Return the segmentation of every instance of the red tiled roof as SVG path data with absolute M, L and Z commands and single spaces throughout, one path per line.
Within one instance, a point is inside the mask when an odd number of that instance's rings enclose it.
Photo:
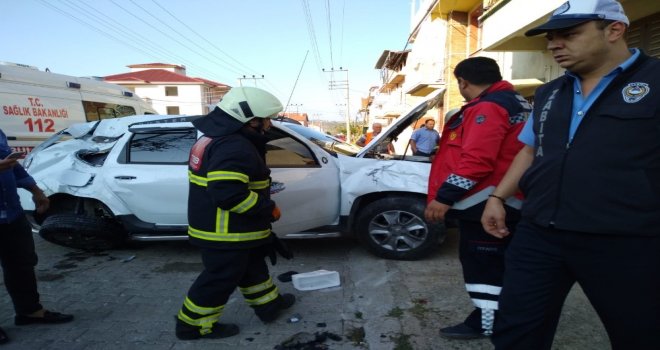
M 228 87 L 228 85 L 206 79 L 189 77 L 184 75 L 161 69 L 150 69 L 134 72 L 124 73 L 106 76 L 104 77 L 104 81 L 116 83 L 129 81 L 130 82 L 159 83 L 174 83 L 197 84 L 205 84 L 214 87 Z
M 145 63 L 143 64 L 137 64 L 127 65 L 128 68 L 181 68 L 185 68 L 184 66 L 180 65 L 164 63 Z
M 306 113 L 295 113 L 287 112 L 283 114 L 285 115 L 285 116 L 292 119 L 303 122 L 307 122 L 309 120 L 308 118 L 308 114 Z

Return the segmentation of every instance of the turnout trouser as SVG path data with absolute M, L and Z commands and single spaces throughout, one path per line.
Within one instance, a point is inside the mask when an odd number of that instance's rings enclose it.
M 264 307 L 278 297 L 278 290 L 270 278 L 268 268 L 264 259 L 264 247 L 236 250 L 225 250 L 201 248 L 201 253 L 204 269 L 190 287 L 182 308 L 178 315 L 178 319 L 192 326 L 198 326 L 209 330 L 222 314 L 225 305 L 233 291 L 238 287 L 249 305 L 256 309 Z

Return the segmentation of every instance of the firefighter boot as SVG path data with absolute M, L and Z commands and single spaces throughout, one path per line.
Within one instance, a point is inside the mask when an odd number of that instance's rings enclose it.
M 295 302 L 295 296 L 291 294 L 280 294 L 276 299 L 269 303 L 261 306 L 255 307 L 255 313 L 263 323 L 268 323 L 272 322 L 278 318 L 280 311 L 290 308 Z
M 201 327 L 190 325 L 178 319 L 176 321 L 176 337 L 181 340 L 191 340 L 203 338 L 224 338 L 236 335 L 239 333 L 239 328 L 237 325 L 228 323 L 224 324 L 218 323 L 213 324 L 212 328 L 203 331 Z

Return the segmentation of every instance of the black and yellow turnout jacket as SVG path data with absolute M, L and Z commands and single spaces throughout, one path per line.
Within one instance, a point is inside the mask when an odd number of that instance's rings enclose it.
M 243 124 L 217 108 L 206 116 L 198 119 L 192 123 L 204 134 L 195 144 L 191 150 L 189 161 L 188 233 L 192 244 L 206 247 L 222 249 L 237 249 L 254 247 L 270 243 L 272 213 L 275 204 L 270 198 L 270 171 L 265 162 L 265 137 L 249 129 L 243 128 Z

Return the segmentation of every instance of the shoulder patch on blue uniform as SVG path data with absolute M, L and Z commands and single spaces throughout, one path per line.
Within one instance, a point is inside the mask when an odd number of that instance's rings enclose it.
M 650 92 L 650 87 L 647 83 L 637 82 L 632 82 L 627 85 L 622 89 L 622 93 L 624 101 L 628 103 L 635 103 L 639 101 L 644 97 Z

